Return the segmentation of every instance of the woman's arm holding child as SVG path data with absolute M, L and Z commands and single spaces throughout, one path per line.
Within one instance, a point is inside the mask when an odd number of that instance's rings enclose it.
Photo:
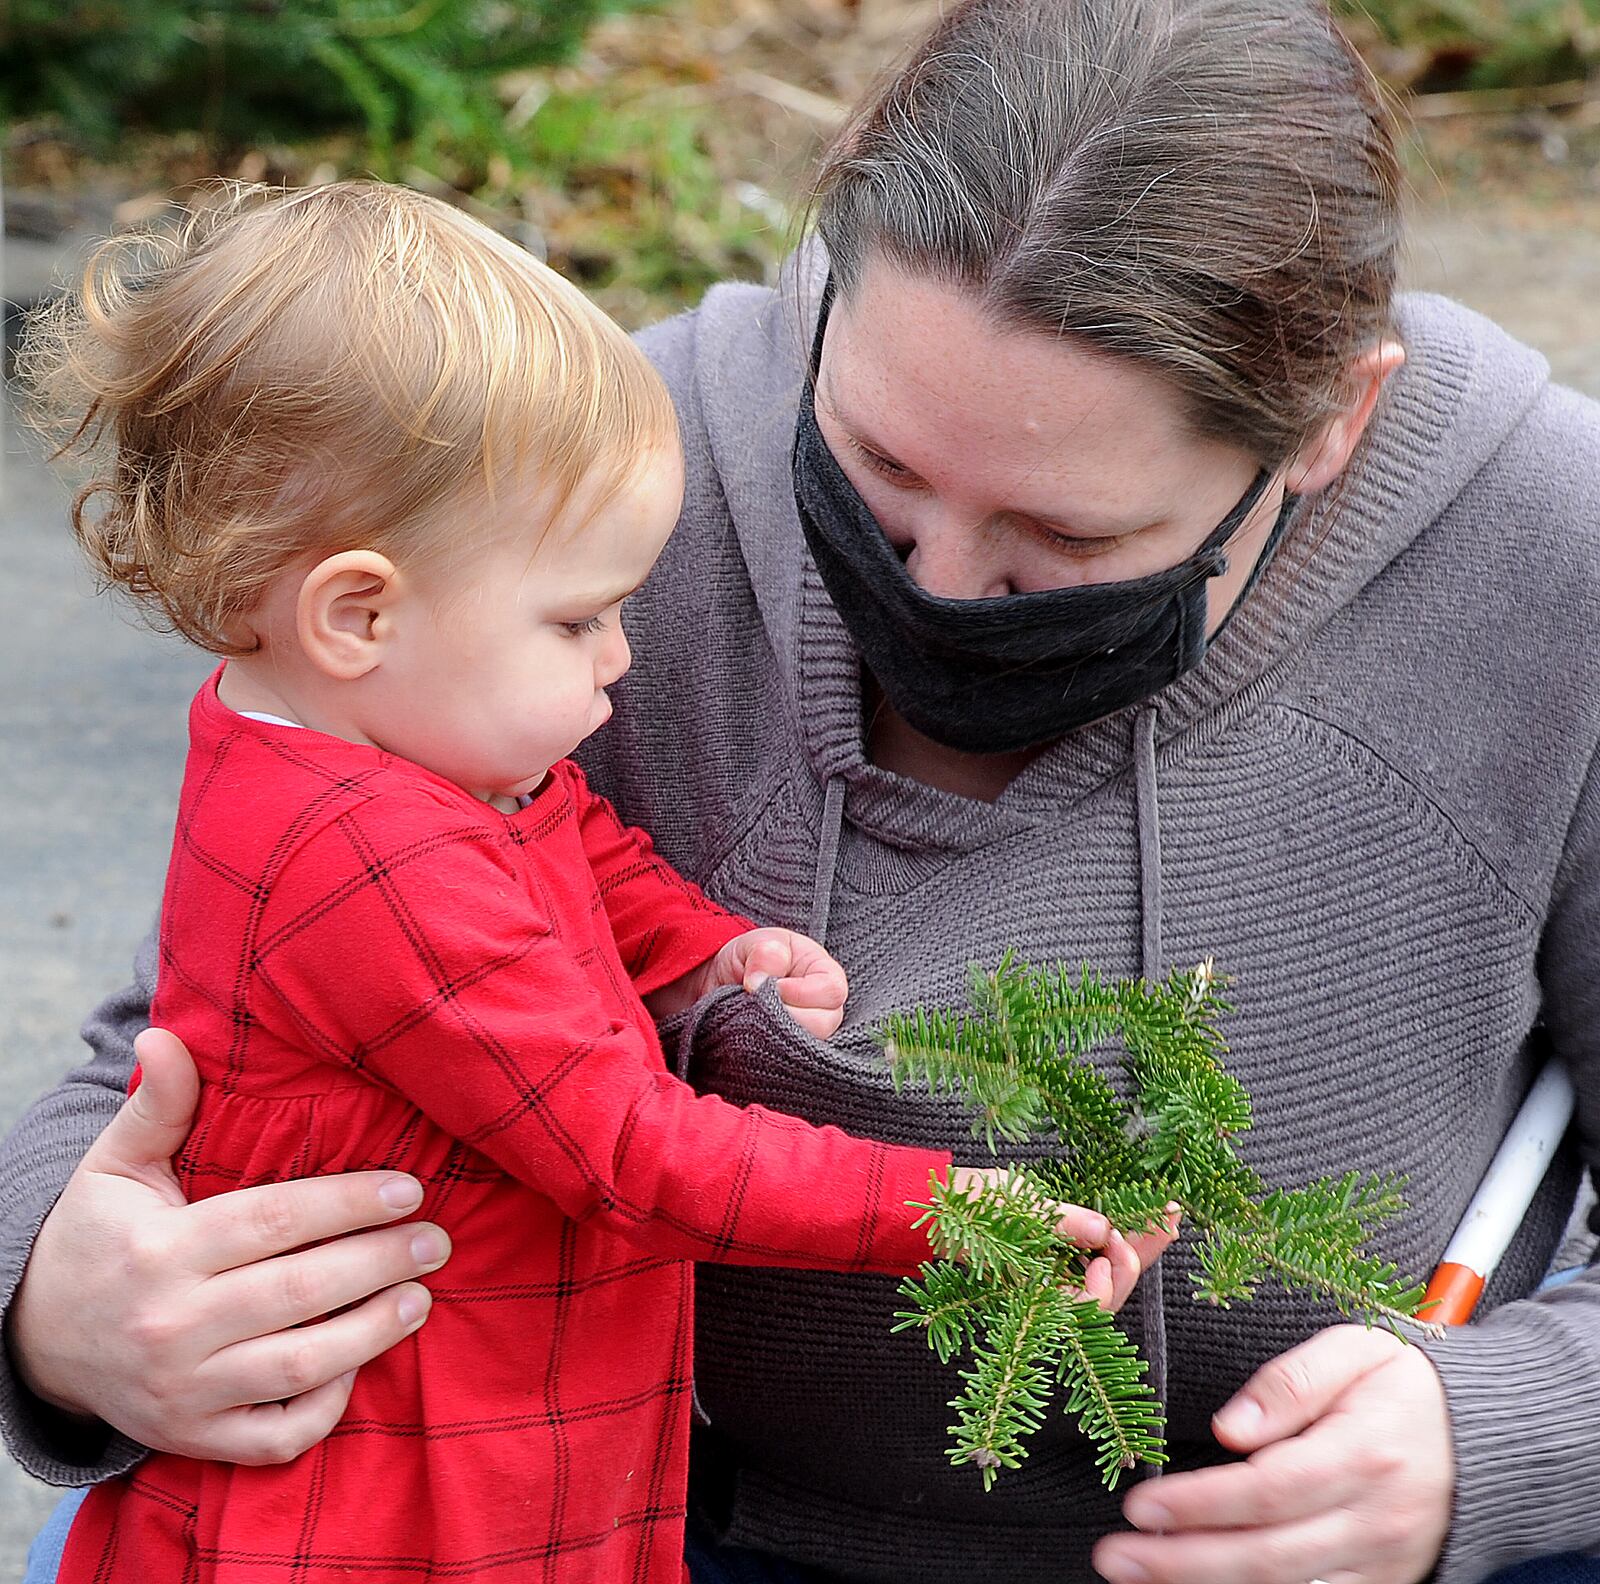
M 5 1312 L 5 1370 L 0 1371 L 0 1426 L 11 1454 L 35 1476 L 60 1485 L 107 1478 L 134 1464 L 145 1447 L 243 1463 L 286 1461 L 323 1438 L 342 1413 L 352 1371 L 418 1326 L 429 1296 L 415 1278 L 439 1267 L 449 1244 L 440 1228 L 407 1221 L 420 1201 L 420 1186 L 401 1173 L 373 1172 L 291 1181 L 185 1203 L 170 1163 L 189 1130 L 197 1087 L 192 1062 L 172 1036 L 146 1032 L 155 961 L 153 934 L 137 958 L 135 982 L 102 1003 L 83 1028 L 94 1057 L 24 1115 L 0 1152 L 0 1176 L 15 1286 Z M 136 1038 L 147 1081 L 127 1099 Z

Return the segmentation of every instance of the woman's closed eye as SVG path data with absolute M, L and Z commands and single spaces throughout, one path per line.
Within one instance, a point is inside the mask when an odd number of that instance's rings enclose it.
M 905 487 L 921 486 L 922 481 L 918 476 L 898 462 L 865 446 L 859 441 L 850 436 L 850 444 L 855 453 L 870 470 L 887 481 Z
M 1031 519 L 1011 514 L 1003 514 L 995 520 L 1012 534 L 1030 539 L 1071 559 L 1090 560 L 1102 557 L 1120 548 L 1135 536 L 1131 533 L 1104 535 L 1086 535 L 1070 534 Z M 926 487 L 920 477 L 902 464 L 872 449 L 850 435 L 849 442 L 853 451 L 868 469 L 892 485 L 902 489 L 918 489 Z
M 1107 555 L 1123 546 L 1134 536 L 1130 534 L 1102 535 L 1098 536 L 1067 534 L 1027 519 L 1007 517 L 1002 520 L 1012 532 L 1043 544 L 1049 549 L 1072 559 L 1091 560 Z

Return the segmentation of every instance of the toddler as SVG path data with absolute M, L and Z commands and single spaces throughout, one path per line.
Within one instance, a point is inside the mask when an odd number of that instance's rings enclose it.
M 91 1493 L 73 1526 L 62 1581 L 415 1584 L 422 1579 L 681 1580 L 695 1260 L 908 1273 L 929 1253 L 912 1208 L 951 1160 L 697 1094 L 666 1070 L 653 1022 L 719 987 L 774 985 L 786 1013 L 825 1039 L 841 1021 L 846 976 L 816 941 L 729 915 L 679 876 L 593 792 L 567 756 L 609 718 L 607 691 L 631 660 L 619 613 L 665 547 L 684 483 L 671 400 L 641 352 L 570 284 L 441 202 L 370 183 L 286 193 L 236 190 L 172 238 L 112 247 L 33 342 L 34 380 L 78 418 L 69 446 L 109 460 L 74 503 L 75 529 L 105 578 L 224 662 L 197 695 L 163 911 L 155 1021 L 185 1040 L 202 1070 L 201 1110 L 177 1169 L 192 1198 L 311 1173 L 400 1168 L 425 1184 L 423 1213 L 449 1230 L 456 1254 L 432 1285 L 430 1322 L 358 1373 L 343 1420 L 325 1442 L 287 1465 L 249 1468 L 161 1455 Z M 1063 1233 L 1107 1248 L 1088 1278 L 1102 1302 L 1138 1273 L 1133 1252 L 1090 1212 L 1065 1208 Z

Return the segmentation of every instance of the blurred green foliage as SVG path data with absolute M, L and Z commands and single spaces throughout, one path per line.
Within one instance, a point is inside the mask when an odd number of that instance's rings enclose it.
M 90 143 L 108 147 L 129 126 L 159 130 L 199 129 L 218 145 L 295 138 L 351 124 L 362 129 L 373 168 L 388 172 L 399 154 L 426 166 L 445 153 L 475 164 L 513 142 L 497 86 L 509 74 L 569 59 L 600 14 L 640 8 L 646 0 L 233 0 L 212 4 L 166 0 L 0 0 L 0 118 L 52 116 Z
M 1583 78 L 1600 66 L 1600 0 L 1333 0 L 1335 10 L 1372 54 L 1379 69 L 1404 87 L 1421 91 L 1519 86 Z
M 824 70 L 852 36 L 854 9 L 840 1 L 825 29 L 814 0 L 548 0 L 0 0 L 0 125 L 59 139 L 79 157 L 139 165 L 149 188 L 176 187 L 212 171 L 264 170 L 292 182 L 320 172 L 369 173 L 449 188 L 547 254 L 628 324 L 694 299 L 715 279 L 766 274 L 794 237 L 783 203 L 747 179 L 776 163 L 799 167 L 826 129 L 809 123 L 779 134 L 738 107 L 739 46 L 707 45 L 722 34 L 800 39 L 780 57 L 751 57 L 755 75 L 847 97 L 850 74 Z M 1330 0 L 1378 71 L 1403 90 L 1490 88 L 1584 78 L 1600 68 L 1600 0 Z M 144 135 L 198 151 L 180 173 L 132 154 Z M 657 11 L 664 17 L 607 29 L 581 48 L 602 18 Z M 907 26 L 926 14 L 907 0 Z
M 658 9 L 663 0 L 225 0 L 0 0 L 0 123 L 47 125 L 95 157 L 116 159 L 131 134 L 199 134 L 214 169 L 232 169 L 248 149 L 270 148 L 272 169 L 299 180 L 313 168 L 442 184 L 473 195 L 498 214 L 531 222 L 554 263 L 586 284 L 628 323 L 696 298 L 715 279 L 762 274 L 777 254 L 771 214 L 742 203 L 706 133 L 712 111 L 658 79 L 562 71 L 601 17 Z
M 525 149 L 533 174 L 546 192 L 562 195 L 563 215 L 547 220 L 544 229 L 552 253 L 572 277 L 593 288 L 621 318 L 632 323 L 647 311 L 689 305 L 720 279 L 761 277 L 783 250 L 789 230 L 773 204 L 753 205 L 724 158 L 719 158 L 706 139 L 708 109 L 663 95 L 620 96 L 604 84 L 550 93 L 527 123 Z

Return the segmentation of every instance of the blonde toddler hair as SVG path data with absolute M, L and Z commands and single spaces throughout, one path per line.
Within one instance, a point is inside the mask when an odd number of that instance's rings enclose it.
M 401 187 L 351 181 L 296 191 L 227 184 L 174 231 L 113 238 L 90 259 L 78 292 L 54 304 L 31 326 L 22 357 L 40 425 L 57 439 L 57 455 L 86 458 L 92 474 L 72 502 L 74 532 L 104 583 L 132 595 L 151 620 L 222 656 L 254 649 L 242 622 L 278 575 L 305 557 L 361 547 L 412 561 L 466 551 L 470 529 L 444 507 L 474 487 L 489 499 L 515 470 L 533 467 L 556 515 L 583 481 L 598 501 L 629 482 L 646 457 L 678 442 L 671 400 L 658 375 L 628 337 L 575 287 L 507 240 L 443 202 Z

